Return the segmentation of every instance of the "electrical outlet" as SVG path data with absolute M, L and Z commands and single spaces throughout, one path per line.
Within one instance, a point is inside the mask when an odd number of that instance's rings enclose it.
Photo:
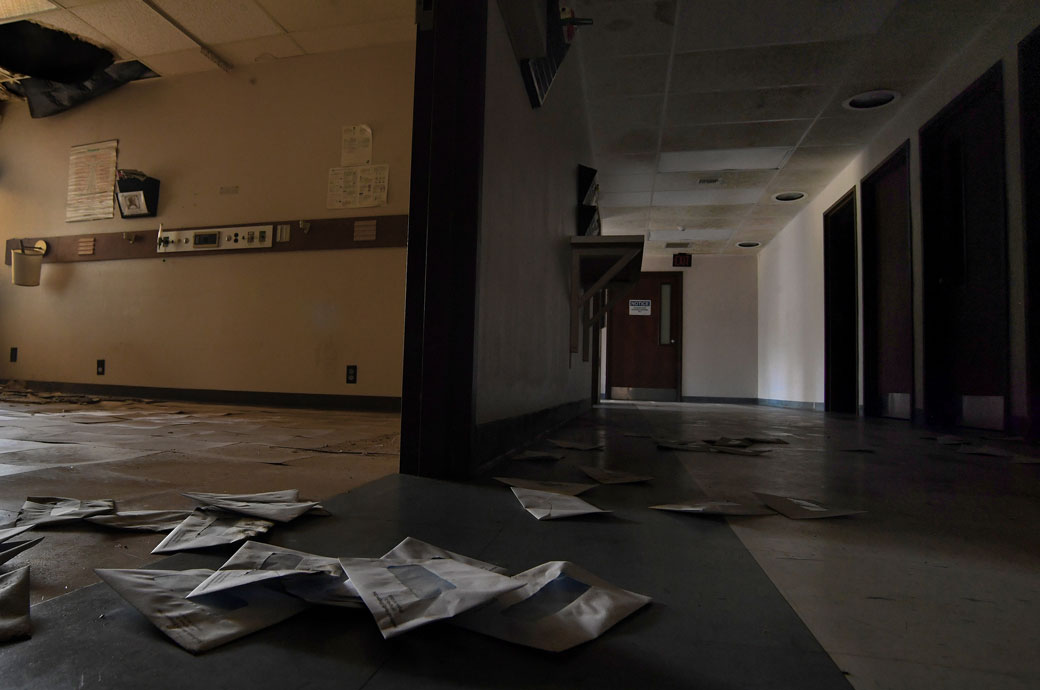
M 17 362 L 18 352 L 18 347 L 10 347 L 10 362 Z
M 97 375 L 105 375 L 105 359 L 97 359 Z
M 357 384 L 357 365 L 347 365 L 346 370 L 346 384 Z

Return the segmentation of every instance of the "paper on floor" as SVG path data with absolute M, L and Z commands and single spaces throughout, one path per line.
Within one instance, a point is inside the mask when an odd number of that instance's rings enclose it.
M 575 496 L 596 487 L 596 484 L 591 484 L 567 482 L 534 480 L 510 477 L 493 477 L 498 481 L 511 486 L 543 492 L 548 492 L 571 496 Z
M 611 512 L 599 508 L 575 496 L 566 495 L 516 487 L 512 487 L 513 493 L 528 512 L 539 520 L 545 520 L 579 516 L 589 514 Z
M 712 450 L 712 446 L 694 441 L 687 442 L 685 441 L 663 440 L 656 440 L 657 448 L 690 452 L 710 453 Z
M 15 536 L 16 536 L 32 529 L 34 525 L 24 525 L 26 526 L 15 527 L 7 529 L 0 529 L 0 544 Z
M 303 552 L 256 542 L 248 541 L 214 573 L 186 595 L 194 598 L 274 579 L 283 579 L 282 587 L 291 594 L 311 603 L 336 606 L 361 607 L 362 603 L 357 591 L 350 585 L 338 559 Z
M 217 507 L 234 512 L 277 522 L 288 522 L 319 506 L 318 502 L 298 501 L 298 490 L 285 490 L 281 491 L 249 494 L 183 493 L 183 495 L 203 505 Z
M 566 449 L 585 451 L 599 450 L 603 448 L 603 443 L 593 442 L 589 443 L 576 441 L 553 439 L 548 439 L 548 442 L 558 447 Z
M 637 483 L 654 480 L 654 476 L 633 474 L 628 472 L 618 471 L 592 466 L 580 466 L 579 469 L 593 479 L 602 484 L 614 484 Z
M 28 497 L 22 507 L 17 520 L 17 525 L 38 525 L 77 521 L 89 516 L 110 513 L 114 513 L 116 509 L 115 503 L 112 499 L 87 500 L 59 497 Z
M 137 511 L 124 511 L 106 515 L 93 516 L 85 518 L 87 522 L 117 529 L 154 532 L 167 532 L 175 528 L 190 515 L 192 511 L 182 510 L 139 510 Z
M 201 599 L 187 599 L 186 595 L 212 574 L 211 570 L 99 570 L 96 574 L 164 633 L 185 649 L 194 653 L 208 650 L 280 622 L 306 609 L 309 605 L 297 598 L 259 584 L 209 596 Z
M 0 564 L 4 563 L 25 551 L 40 543 L 45 537 L 38 537 L 38 538 L 26 541 L 7 541 L 0 544 Z
M 477 568 L 500 574 L 507 572 L 505 568 L 455 553 L 411 537 L 407 537 L 382 557 L 383 559 L 400 560 L 421 560 L 439 558 L 449 558 Z
M 681 503 L 677 504 L 665 504 L 650 506 L 651 509 L 667 511 L 690 513 L 706 515 L 741 516 L 775 515 L 775 511 L 766 506 L 753 504 L 744 504 L 735 502 L 706 500 Z
M 527 450 L 514 455 L 512 459 L 521 460 L 557 461 L 566 458 L 565 454 L 548 451 Z
M 373 615 L 384 638 L 388 639 L 404 632 L 438 620 L 450 618 L 487 602 L 504 593 L 524 585 L 519 581 L 450 559 L 396 560 L 341 558 L 340 561 L 350 580 L 359 592 L 366 606 Z
M 548 651 L 562 651 L 598 637 L 618 622 L 650 602 L 651 598 L 616 587 L 572 563 L 560 561 L 546 563 L 514 576 L 513 580 L 523 583 L 522 587 L 498 596 L 492 603 L 455 618 L 452 622 L 462 627 L 507 641 Z
M 272 522 L 255 518 L 227 513 L 216 509 L 197 508 L 158 544 L 152 553 L 169 553 L 178 551 L 233 543 L 254 537 L 269 530 L 273 526 Z
M 0 574 L 0 643 L 22 639 L 31 638 L 32 631 L 30 615 L 30 591 L 29 566 L 26 565 L 10 572 Z
M 840 509 L 831 509 L 809 500 L 780 496 L 769 494 L 754 492 L 756 496 L 772 509 L 791 519 L 817 519 L 861 514 L 867 512 L 862 510 Z

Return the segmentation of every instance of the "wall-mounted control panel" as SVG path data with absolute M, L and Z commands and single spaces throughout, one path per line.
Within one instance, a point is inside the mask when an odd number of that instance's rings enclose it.
M 271 247 L 273 242 L 273 225 L 258 225 L 209 229 L 161 231 L 157 238 L 157 252 L 162 253 L 242 249 Z

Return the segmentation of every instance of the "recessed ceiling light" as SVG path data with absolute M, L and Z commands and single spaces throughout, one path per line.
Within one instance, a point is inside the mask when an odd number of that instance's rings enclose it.
M 891 104 L 899 100 L 900 94 L 896 91 L 884 89 L 865 92 L 858 94 L 844 101 L 843 107 L 847 109 L 856 111 L 874 109 L 880 108 Z
M 787 192 L 784 192 L 774 195 L 774 200 L 782 202 L 791 202 L 803 199 L 806 195 L 805 193 L 796 191 L 791 191 Z
M 737 246 L 741 248 L 755 248 L 761 246 L 761 242 L 749 241 L 737 242 Z

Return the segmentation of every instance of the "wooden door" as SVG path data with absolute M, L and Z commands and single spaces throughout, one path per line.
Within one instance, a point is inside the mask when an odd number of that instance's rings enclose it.
M 1003 90 L 1003 67 L 998 63 L 920 130 L 923 217 L 925 415 L 930 424 L 1003 429 L 1008 411 L 1009 367 L 1009 324 Z
M 858 380 L 857 361 L 858 339 L 857 310 L 856 198 L 854 188 L 824 213 L 825 347 L 825 411 L 854 414 L 858 411 Z
M 906 142 L 872 173 L 863 180 L 861 186 L 863 286 L 863 382 L 865 415 L 910 419 L 913 407 L 914 373 L 914 354 L 909 167 L 909 142 Z
M 643 273 L 637 285 L 611 309 L 608 319 L 607 350 L 607 396 L 612 399 L 631 400 L 681 401 L 682 295 L 682 274 L 678 272 L 659 272 L 655 273 Z

